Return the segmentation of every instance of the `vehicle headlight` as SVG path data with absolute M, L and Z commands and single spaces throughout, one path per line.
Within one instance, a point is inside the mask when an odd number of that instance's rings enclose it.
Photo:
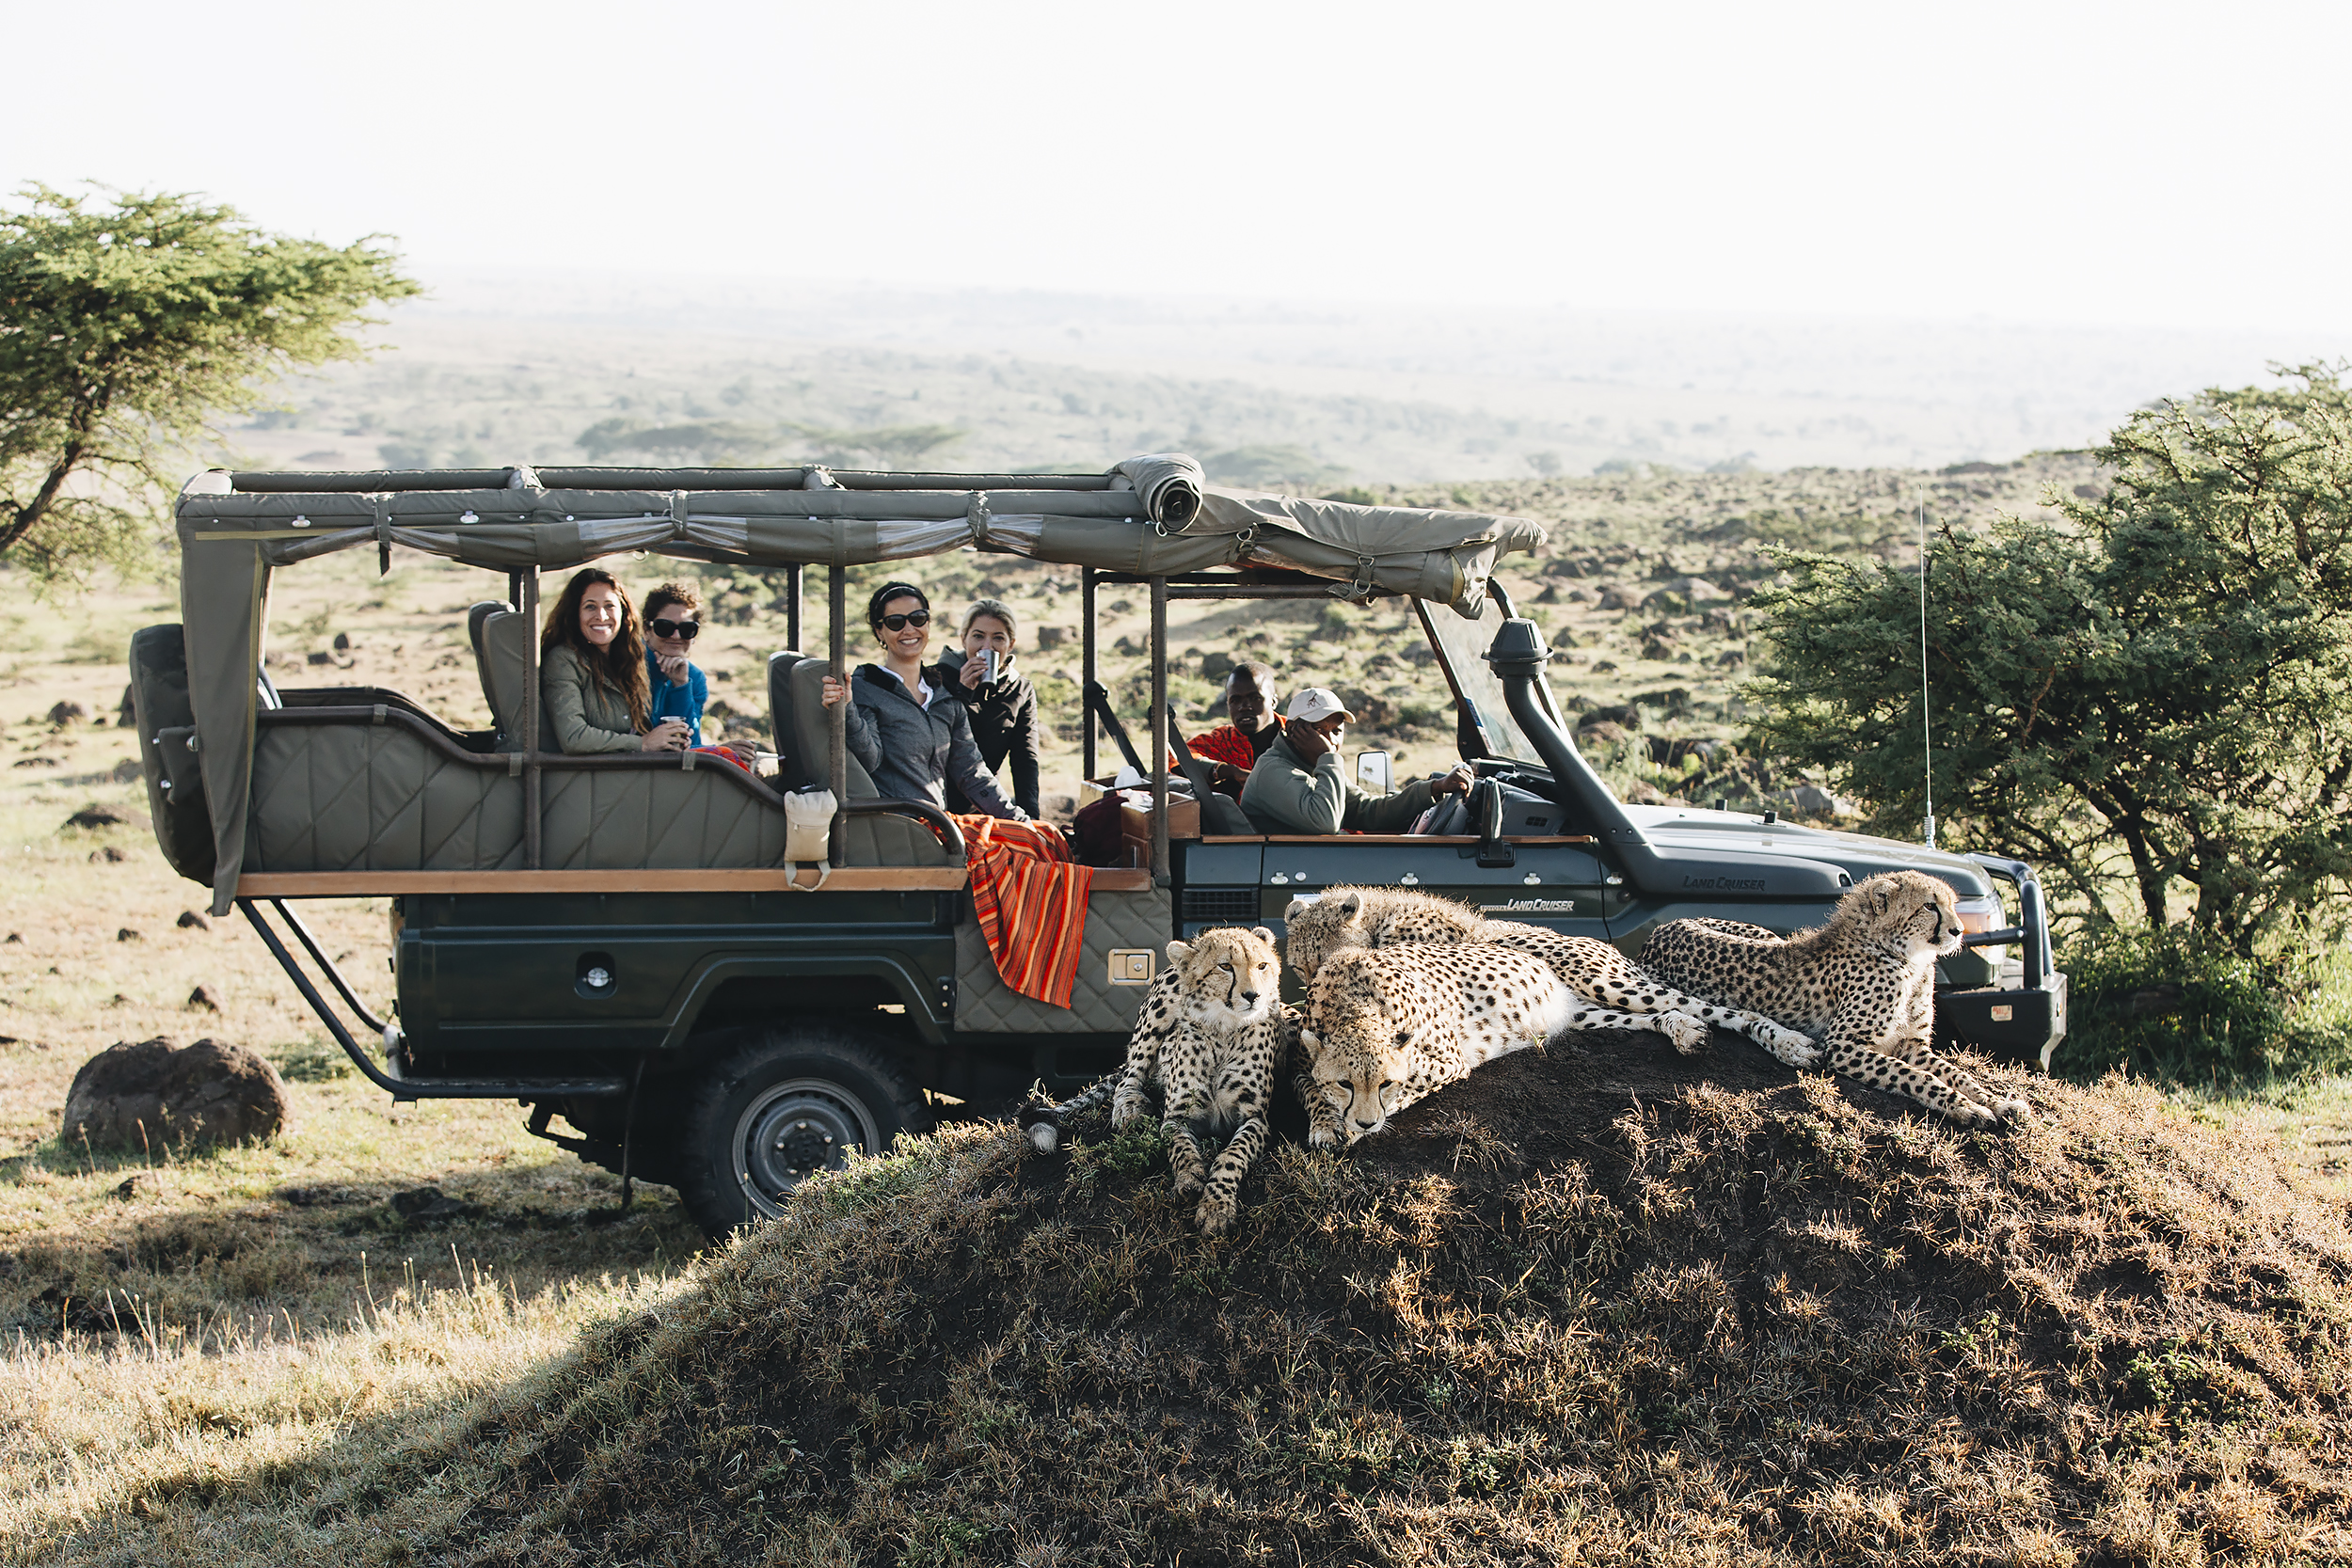
M 1956 901 L 1956 908 L 1963 933 L 1970 935 L 2002 928 L 2010 923 L 1998 899 L 1990 895 L 1960 896 Z M 2003 944 L 1970 949 L 1997 969 L 2008 958 L 2007 945 Z

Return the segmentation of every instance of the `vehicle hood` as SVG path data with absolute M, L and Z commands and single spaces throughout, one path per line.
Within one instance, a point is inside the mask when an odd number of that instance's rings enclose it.
M 1760 814 L 1696 808 L 1624 804 L 1621 809 L 1646 840 L 1661 847 L 1770 854 L 1823 863 L 1838 867 L 1857 881 L 1870 875 L 1906 869 L 1922 871 L 1948 881 L 1961 895 L 1989 895 L 1994 891 L 1986 873 L 1965 856 L 1881 837 L 1784 821 L 1766 822 Z

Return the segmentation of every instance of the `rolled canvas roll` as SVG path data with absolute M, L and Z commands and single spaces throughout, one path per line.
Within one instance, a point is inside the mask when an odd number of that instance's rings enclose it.
M 1126 478 L 1143 497 L 1148 517 L 1162 528 L 1181 531 L 1199 515 L 1205 475 L 1194 459 L 1182 453 L 1154 453 L 1123 460 L 1109 472 Z

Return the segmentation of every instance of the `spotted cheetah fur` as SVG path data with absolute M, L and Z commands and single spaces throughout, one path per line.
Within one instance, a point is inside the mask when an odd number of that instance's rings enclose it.
M 1584 1002 L 1633 1018 L 1628 1024 L 1580 1024 L 1576 1027 L 1629 1027 L 1665 1034 L 1680 1053 L 1692 1054 L 1704 1045 L 1709 1024 L 1740 1031 L 1792 1067 L 1809 1066 L 1820 1053 L 1810 1038 L 1762 1014 L 1690 996 L 1647 974 L 1609 943 L 1522 923 L 1486 920 L 1458 902 L 1405 889 L 1345 887 L 1327 888 L 1317 899 L 1294 898 L 1286 911 L 1285 959 L 1303 985 L 1311 985 L 1318 970 L 1334 954 L 1354 948 L 1385 948 L 1401 943 L 1465 943 L 1520 950 L 1540 959 Z
M 1152 982 L 1139 1011 L 1124 1066 L 1062 1105 L 1046 1102 L 1040 1087 L 1018 1118 L 1033 1147 L 1044 1153 L 1056 1150 L 1066 1120 L 1109 1101 L 1112 1129 L 1122 1129 L 1148 1114 L 1148 1090 L 1158 1086 L 1177 1194 L 1201 1194 L 1195 1220 L 1210 1235 L 1229 1230 L 1236 1214 L 1239 1185 L 1269 1139 L 1267 1117 L 1276 1073 L 1287 1059 L 1295 1026 L 1279 999 L 1280 966 L 1270 930 L 1214 928 L 1168 945 L 1168 964 Z M 1228 1138 L 1211 1164 L 1205 1160 L 1202 1135 Z
M 1786 939 L 1759 927 L 1708 918 L 1667 922 L 1655 929 L 1641 951 L 1641 965 L 1665 981 L 1722 1004 L 1756 1009 L 1821 1034 L 1829 1069 L 1903 1095 L 1967 1124 L 1994 1124 L 2024 1116 L 2029 1107 L 2021 1099 L 1995 1095 L 1955 1063 L 1932 1051 L 1935 964 L 1961 949 L 1963 933 L 1952 886 L 1924 872 L 1903 871 L 1869 877 L 1848 892 L 1824 925 Z
M 1293 1059 L 1293 1085 L 1309 1115 L 1311 1145 L 1350 1144 L 1383 1130 L 1391 1116 L 1501 1055 L 1544 1043 L 1573 1027 L 1624 1027 L 1626 1016 L 1590 1008 L 1542 961 L 1525 953 L 1473 944 L 1453 943 L 1342 949 L 1323 962 L 1311 988 Z

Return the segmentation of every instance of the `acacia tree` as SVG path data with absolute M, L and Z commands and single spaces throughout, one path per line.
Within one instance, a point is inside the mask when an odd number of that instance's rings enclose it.
M 82 578 L 93 565 L 132 562 L 145 546 L 158 499 L 175 491 L 185 453 L 217 436 L 213 420 L 248 412 L 266 402 L 268 383 L 282 372 L 364 355 L 348 329 L 371 323 L 367 309 L 418 292 L 374 235 L 345 247 L 258 230 L 232 209 L 182 195 L 108 192 L 109 202 L 34 184 L 19 192 L 24 208 L 0 214 L 0 553 L 48 583 Z
M 1925 562 L 1935 804 L 1960 842 L 2028 855 L 2074 886 L 2096 920 L 2115 920 L 2119 902 L 2159 929 L 2185 893 L 2192 934 L 2250 957 L 2265 936 L 2290 926 L 2341 922 L 2352 872 L 2352 399 L 2328 366 L 2296 369 L 2284 388 L 2217 391 L 2137 412 L 2096 453 L 2115 478 L 2104 499 L 2064 501 L 2062 525 L 2005 520 L 1985 536 L 1945 530 Z M 1772 708 L 1759 738 L 1806 762 L 1828 768 L 1872 805 L 1879 828 L 1904 832 L 1924 815 L 1918 577 L 1892 566 L 1790 555 L 1791 581 L 1760 596 L 1774 669 L 1756 688 Z

